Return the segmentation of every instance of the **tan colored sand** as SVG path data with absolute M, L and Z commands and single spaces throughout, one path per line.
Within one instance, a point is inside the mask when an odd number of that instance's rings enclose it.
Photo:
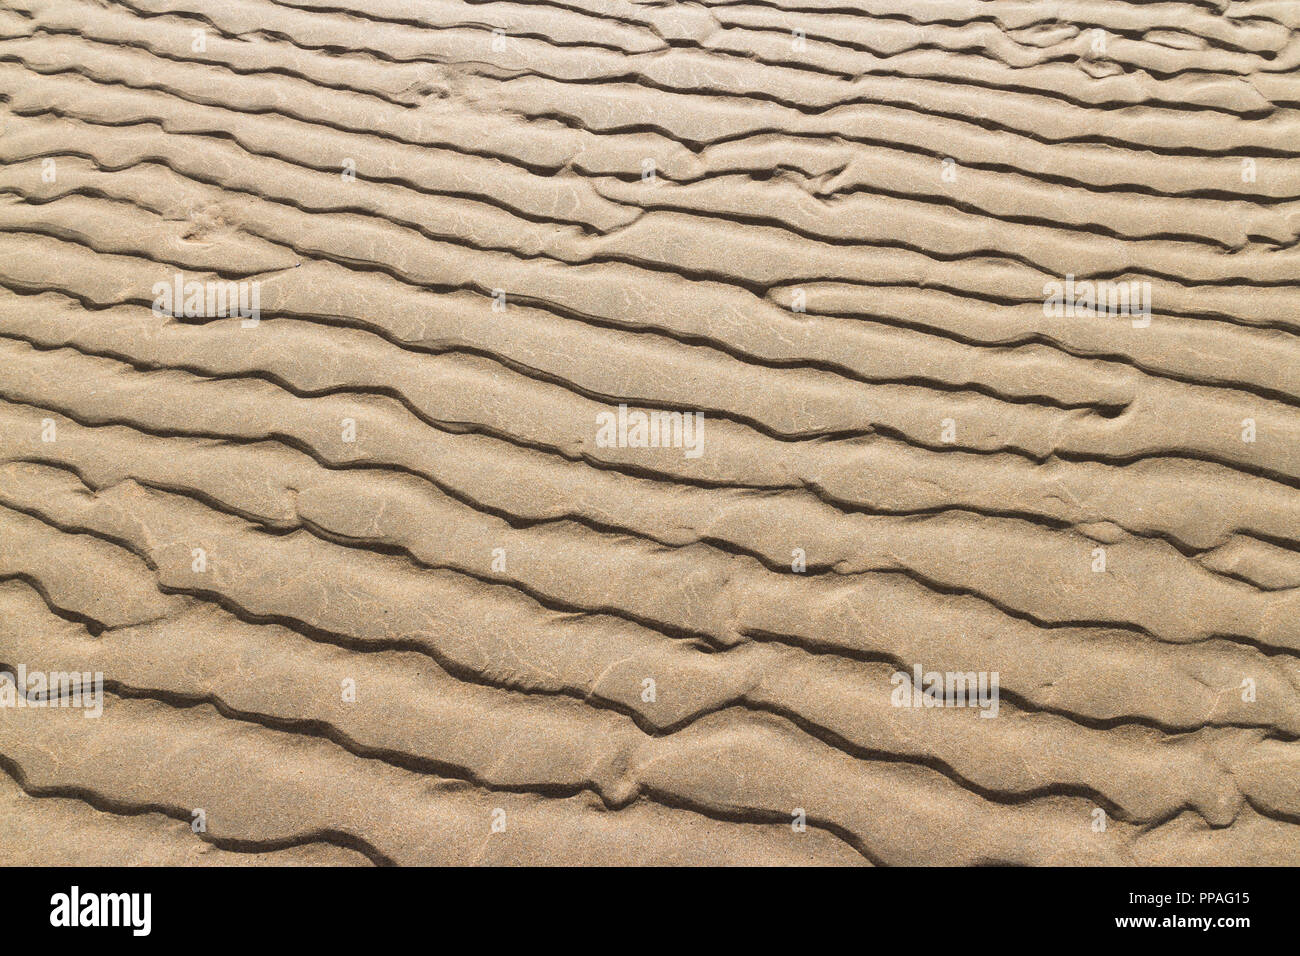
M 1300 864 L 1300 12 L 1283 4 L 887 0 L 652 4 L 626 0 L 549 3 L 335 0 L 12 0 L 0 14 L 0 671 L 103 674 L 102 709 L 0 706 L 0 864 Z M 1149 283 L 1149 310 L 1135 315 L 1047 314 L 1043 300 L 1066 279 Z M 256 284 L 260 321 L 158 304 L 179 273 L 183 282 Z M 999 680 L 997 700 L 928 708 L 899 685 L 913 670 Z M 665 448 L 603 440 L 620 407 L 682 414 Z

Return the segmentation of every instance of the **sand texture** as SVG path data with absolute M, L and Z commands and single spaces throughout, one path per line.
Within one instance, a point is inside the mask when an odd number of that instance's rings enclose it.
M 102 714 L 49 696 L 0 706 L 0 864 L 365 865 L 636 865 L 1300 864 L 1300 4 L 1278 0 L 705 0 L 688 4 L 634 0 L 6 0 L 0 13 L 0 671 L 102 674 Z M 1051 306 L 1052 286 L 1131 289 L 1130 312 Z M 657 410 L 665 441 L 639 442 L 635 422 Z M 997 690 L 962 700 L 954 674 Z M 944 677 L 937 698 L 900 681 Z

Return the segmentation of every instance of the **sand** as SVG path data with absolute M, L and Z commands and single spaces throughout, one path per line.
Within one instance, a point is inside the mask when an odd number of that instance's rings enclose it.
M 453 0 L 12 0 L 0 12 L 0 672 L 0 855 L 0 864 L 183 865 L 1205 865 L 1300 864 L 1300 8 L 1273 0 L 1179 2 L 886 0 L 460 2 Z

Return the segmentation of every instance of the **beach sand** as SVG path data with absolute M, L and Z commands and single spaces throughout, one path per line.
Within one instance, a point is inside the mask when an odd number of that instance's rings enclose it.
M 658 3 L 629 0 L 9 0 L 0 14 L 0 671 L 0 864 L 575 865 L 1300 864 L 1300 6 L 1270 1 L 818 0 Z

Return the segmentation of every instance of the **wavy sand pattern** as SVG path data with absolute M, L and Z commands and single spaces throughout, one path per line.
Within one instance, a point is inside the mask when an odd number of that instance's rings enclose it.
M 1017 2 L 1013 0 L 546 0 L 7 0 L 0 36 L 0 670 L 103 675 L 102 713 L 10 695 L 0 711 L 0 864 L 1298 864 L 1300 847 L 1300 6 L 1279 0 Z M 995 689 L 993 696 L 928 695 L 929 673 Z M 669 430 L 656 448 L 636 440 L 637 415 L 658 410 Z M 1133 298 L 1086 311 L 1082 282 Z

